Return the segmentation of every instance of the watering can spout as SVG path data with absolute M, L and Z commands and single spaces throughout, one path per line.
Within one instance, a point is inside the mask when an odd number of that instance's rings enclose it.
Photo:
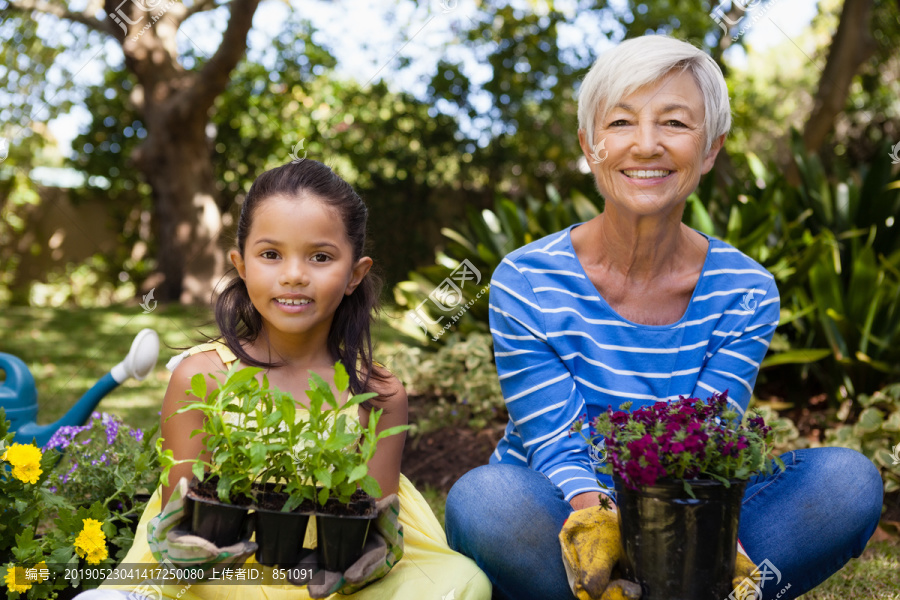
M 15 441 L 21 443 L 30 443 L 33 438 L 39 448 L 47 444 L 50 438 L 61 426 L 79 426 L 86 423 L 95 407 L 106 394 L 132 376 L 140 382 L 153 370 L 157 360 L 159 351 L 159 337 L 153 329 L 143 329 L 137 334 L 125 359 L 114 367 L 87 391 L 63 417 L 54 423 L 39 426 L 33 421 L 17 427 Z

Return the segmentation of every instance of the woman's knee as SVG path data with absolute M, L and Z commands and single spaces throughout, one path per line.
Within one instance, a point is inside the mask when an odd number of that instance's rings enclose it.
M 845 519 L 852 515 L 856 517 L 853 521 L 870 535 L 874 530 L 880 520 L 883 501 L 883 484 L 880 472 L 872 461 L 856 450 L 840 447 L 828 447 L 809 450 L 801 450 L 796 452 L 806 453 L 813 452 L 819 453 L 818 470 L 818 484 L 839 492 L 830 498 L 829 504 L 834 513 L 843 515 Z
M 823 482 L 832 487 L 852 492 L 853 500 L 858 504 L 868 505 L 871 511 L 877 510 L 879 515 L 883 499 L 883 483 L 879 470 L 871 460 L 861 453 L 852 449 L 840 447 L 829 447 L 815 450 L 825 453 L 825 463 L 827 471 L 821 475 L 827 480 Z

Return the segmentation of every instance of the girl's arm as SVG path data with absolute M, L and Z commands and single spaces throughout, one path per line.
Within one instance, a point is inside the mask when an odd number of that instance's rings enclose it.
M 161 433 L 163 450 L 171 449 L 176 460 L 185 460 L 199 457 L 203 460 L 209 460 L 208 453 L 204 452 L 203 438 L 200 434 L 190 437 L 193 431 L 201 428 L 203 423 L 203 413 L 194 410 L 179 414 L 174 413 L 184 405 L 200 400 L 193 395 L 184 393 L 191 388 L 190 381 L 194 374 L 201 373 L 206 374 L 208 392 L 217 388 L 216 382 L 208 373 L 226 368 L 214 353 L 204 352 L 189 356 L 180 363 L 172 374 L 164 397 L 161 415 Z M 161 499 L 163 507 L 167 502 L 175 486 L 182 476 L 190 481 L 192 477 L 192 463 L 174 465 L 169 474 L 169 486 L 163 486 Z
M 382 492 L 382 497 L 398 493 L 401 461 L 406 436 L 405 432 L 382 439 L 378 442 L 375 455 L 369 462 L 369 472 L 378 482 Z M 379 397 L 373 398 L 371 402 L 376 410 L 381 408 L 382 412 L 376 430 L 380 432 L 391 427 L 408 424 L 408 404 L 407 395 L 400 381 L 392 375 L 384 382 L 370 378 L 370 390 L 379 393 Z M 360 422 L 363 427 L 368 425 L 369 411 L 360 408 Z

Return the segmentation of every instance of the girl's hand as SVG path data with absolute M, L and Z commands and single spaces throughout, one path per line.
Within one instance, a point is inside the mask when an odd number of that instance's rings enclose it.
M 159 514 L 150 521 L 147 528 L 148 542 L 154 558 L 163 566 L 174 567 L 195 568 L 204 572 L 207 577 L 211 568 L 238 567 L 244 563 L 247 558 L 257 550 L 257 544 L 246 539 L 222 549 L 206 539 L 193 535 L 189 529 L 190 514 L 186 506 L 186 498 L 188 483 L 186 478 L 181 478 L 173 488 L 172 496 Z
M 308 556 L 293 572 L 313 575 L 299 579 L 288 579 L 296 585 L 308 585 L 308 592 L 311 598 L 325 598 L 335 593 L 351 594 L 384 577 L 403 556 L 403 540 L 402 527 L 399 523 L 399 513 L 400 505 L 398 496 L 393 494 L 377 502 L 376 507 L 378 515 L 374 523 L 375 531 L 370 533 L 361 557 L 343 573 L 316 570 L 315 555 Z

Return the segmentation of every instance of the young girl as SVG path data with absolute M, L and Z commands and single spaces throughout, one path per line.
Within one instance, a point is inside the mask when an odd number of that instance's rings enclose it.
M 399 380 L 371 360 L 370 324 L 380 288 L 371 270 L 372 259 L 364 255 L 367 207 L 353 189 L 324 164 L 308 159 L 265 172 L 254 182 L 243 204 L 237 231 L 237 247 L 229 256 L 238 273 L 219 297 L 214 310 L 223 341 L 196 346 L 168 364 L 174 370 L 163 402 L 161 435 L 164 449 L 171 449 L 176 459 L 195 458 L 203 453 L 202 439 L 190 433 L 201 426 L 203 416 L 195 411 L 174 414 L 183 403 L 197 400 L 185 394 L 195 373 L 205 373 L 209 390 L 217 383 L 210 375 L 227 369 L 233 362 L 263 367 L 271 385 L 294 395 L 302 412 L 310 369 L 332 382 L 335 360 L 340 360 L 350 375 L 350 393 L 373 391 L 380 395 L 355 410 L 364 427 L 373 408 L 384 410 L 378 424 L 379 430 L 407 423 L 407 396 Z M 434 598 L 487 599 L 492 595 L 489 581 L 473 561 L 449 549 L 443 529 L 420 494 L 400 472 L 404 435 L 395 435 L 381 440 L 368 467 L 386 496 L 399 496 L 399 523 L 403 528 L 403 556 L 385 576 L 344 599 L 385 600 Z M 309 597 L 307 588 L 293 585 L 227 584 L 167 585 L 153 588 L 117 585 L 111 581 L 99 589 L 79 595 L 79 600 L 160 597 L 184 600 L 253 598 L 302 600 Z M 123 564 L 155 565 L 152 550 L 174 538 L 154 534 L 165 514 L 180 506 L 184 487 L 179 478 L 191 479 L 190 463 L 173 467 L 168 486 L 156 490 L 141 519 L 135 541 Z M 249 546 L 212 550 L 212 556 L 237 552 L 242 559 L 247 555 L 245 567 L 257 566 Z

